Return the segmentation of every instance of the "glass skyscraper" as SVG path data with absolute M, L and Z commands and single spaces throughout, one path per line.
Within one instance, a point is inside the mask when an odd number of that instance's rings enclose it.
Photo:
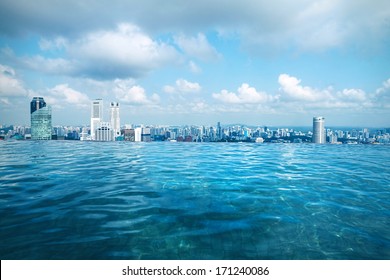
M 46 105 L 46 103 L 42 97 L 34 97 L 30 104 L 31 124 L 31 140 L 51 140 L 52 130 L 52 116 L 51 107 Z

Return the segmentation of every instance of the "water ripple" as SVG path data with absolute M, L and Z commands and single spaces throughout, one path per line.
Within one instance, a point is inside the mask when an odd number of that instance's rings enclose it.
M 0 146 L 0 175 L 0 237 L 2 241 L 0 255 L 2 259 L 390 259 L 390 178 L 389 169 L 390 151 L 388 146 L 281 144 L 210 143 L 102 143 L 71 141 L 36 142 L 32 141 L 10 142 L 1 141 Z

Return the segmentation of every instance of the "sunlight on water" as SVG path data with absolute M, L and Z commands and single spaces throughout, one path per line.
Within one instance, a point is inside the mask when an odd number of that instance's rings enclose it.
M 198 143 L 101 143 L 73 141 L 54 141 L 44 142 L 23 141 L 19 142 L 0 142 L 0 240 L 0 259 L 390 259 L 390 171 L 388 165 L 390 158 L 390 146 L 356 145 Z

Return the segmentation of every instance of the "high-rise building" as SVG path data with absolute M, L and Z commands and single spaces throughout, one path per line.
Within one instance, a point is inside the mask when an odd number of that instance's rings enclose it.
M 221 140 L 222 138 L 222 129 L 219 121 L 217 124 L 217 140 Z
M 103 100 L 101 99 L 96 99 L 92 101 L 91 112 L 91 140 L 96 140 L 96 134 L 95 136 L 96 130 L 97 128 L 101 126 L 100 125 L 103 120 Z
M 111 129 L 113 130 L 114 138 L 115 139 L 119 136 L 121 135 L 120 126 L 119 104 L 118 102 L 111 102 L 110 105 L 110 115 Z
M 314 117 L 313 120 L 313 129 L 312 142 L 315 143 L 322 144 L 326 143 L 325 124 L 325 118 L 323 117 Z
M 51 107 L 46 105 L 46 103 L 42 97 L 34 97 L 30 104 L 31 124 L 31 140 L 51 140 L 52 130 L 52 116 Z

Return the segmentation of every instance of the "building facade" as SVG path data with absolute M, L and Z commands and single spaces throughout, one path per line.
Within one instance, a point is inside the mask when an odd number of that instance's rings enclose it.
M 43 97 L 34 97 L 30 104 L 31 124 L 31 140 L 51 140 L 52 136 L 52 114 L 51 107 L 46 105 Z
M 137 142 L 141 142 L 142 140 L 142 128 L 140 127 L 138 127 L 134 129 L 134 141 Z
M 110 117 L 111 127 L 113 131 L 114 139 L 115 139 L 121 135 L 120 124 L 119 105 L 119 103 L 117 102 L 111 102 L 110 105 Z
M 144 142 L 151 142 L 151 129 L 148 127 L 144 127 L 143 129 L 142 127 L 141 136 L 141 141 Z
M 101 99 L 96 99 L 92 101 L 91 112 L 91 122 L 90 126 L 91 132 L 91 140 L 96 140 L 96 134 L 95 136 L 96 130 L 99 126 L 100 128 L 101 123 L 103 120 L 103 100 Z
M 111 127 L 110 123 L 106 122 L 101 122 L 99 127 L 96 129 L 95 134 L 95 140 L 98 141 L 114 141 L 113 135 L 113 131 Z
M 313 143 L 322 144 L 326 143 L 325 123 L 325 118 L 323 117 L 314 117 L 313 120 L 313 130 L 312 141 Z

